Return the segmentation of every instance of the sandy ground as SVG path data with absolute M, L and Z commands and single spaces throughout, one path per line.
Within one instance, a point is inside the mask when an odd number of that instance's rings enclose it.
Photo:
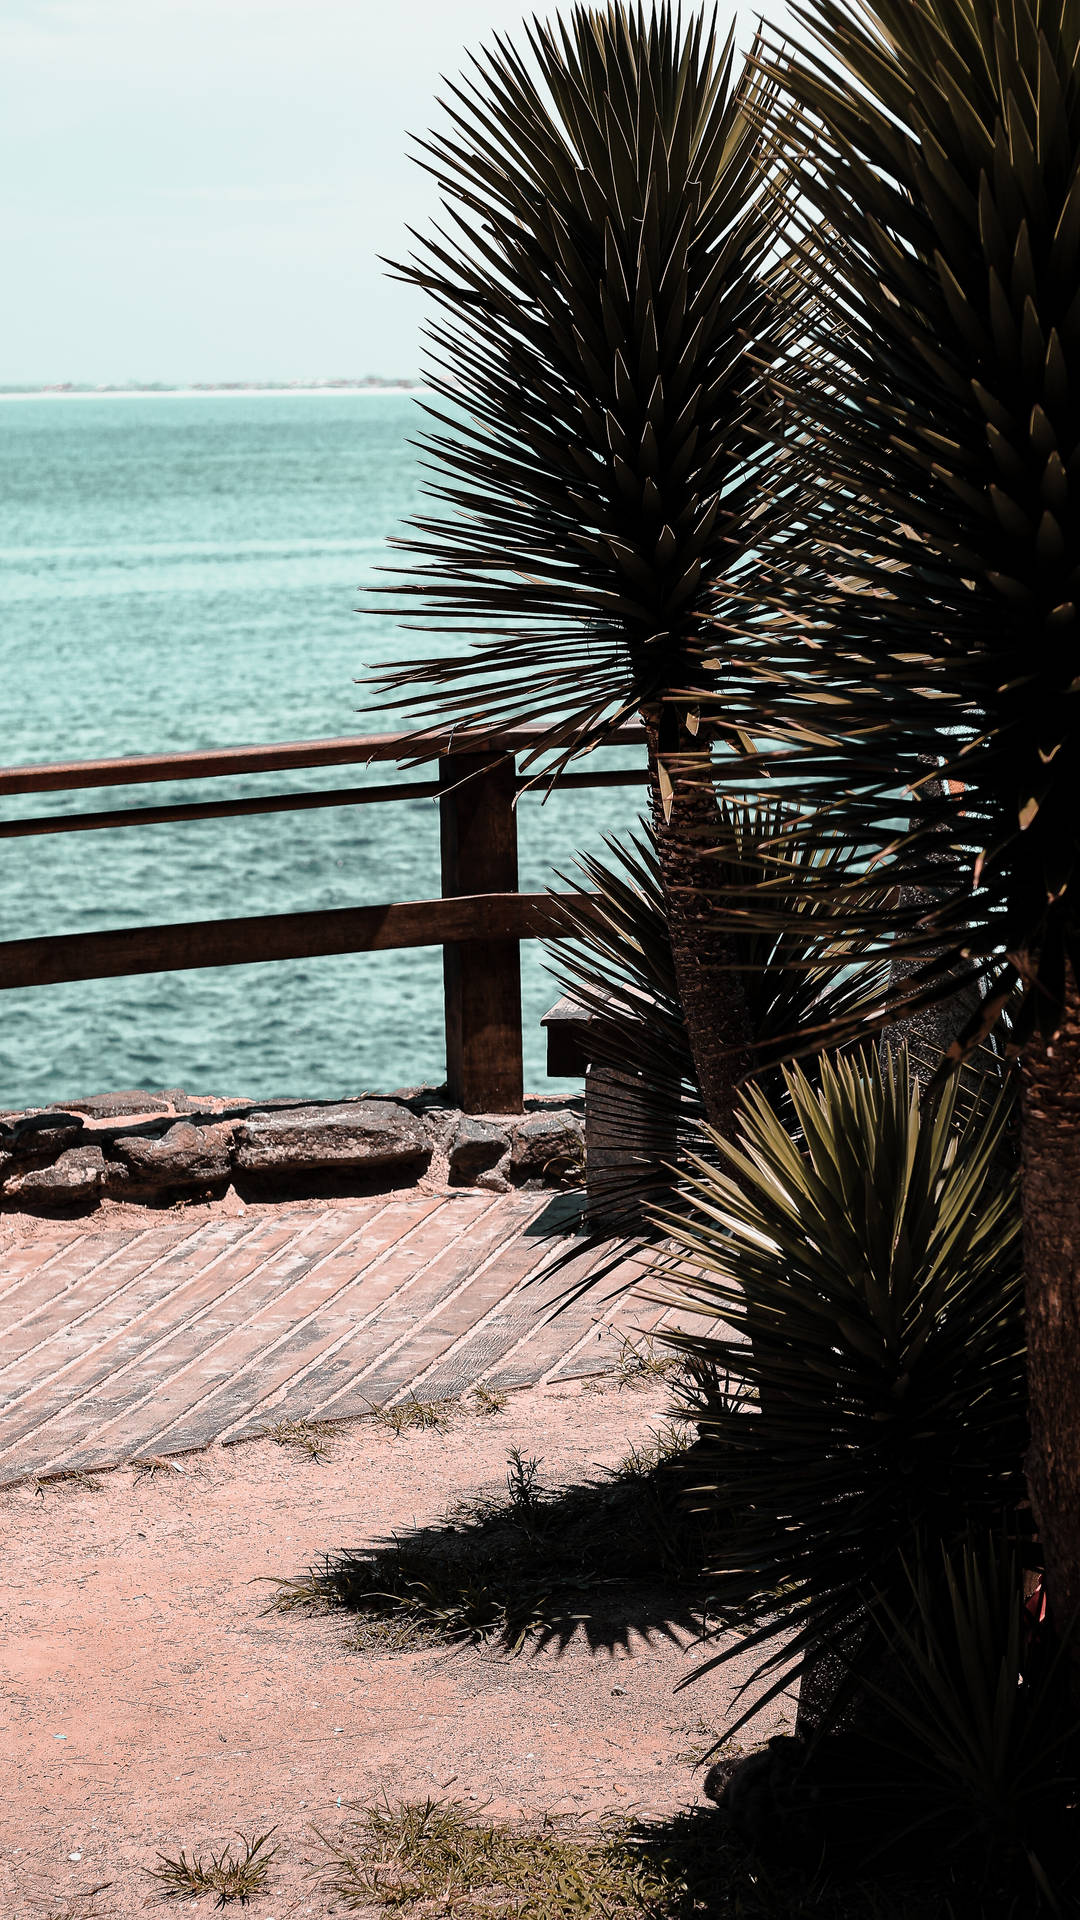
M 675 1694 L 694 1661 L 687 1624 L 668 1635 L 645 1614 L 624 1636 L 516 1657 L 470 1647 L 377 1656 L 350 1648 L 350 1617 L 268 1613 L 264 1574 L 297 1574 L 326 1551 L 369 1543 L 411 1523 L 432 1520 L 470 1493 L 503 1490 L 510 1448 L 540 1458 L 543 1484 L 576 1483 L 615 1463 L 663 1421 L 664 1389 L 623 1390 L 525 1390 L 497 1416 L 461 1418 L 450 1431 L 394 1434 L 365 1421 L 343 1431 L 323 1464 L 266 1439 L 194 1455 L 149 1476 L 118 1468 L 91 1485 L 22 1486 L 0 1494 L 4 1547 L 0 1802 L 0 1913 L 4 1920 L 130 1920 L 147 1912 L 211 1914 L 214 1901 L 165 1902 L 145 1871 L 164 1853 L 203 1852 L 274 1825 L 279 1846 L 266 1893 L 241 1910 L 252 1920 L 328 1915 L 341 1910 L 317 1884 L 323 1855 L 314 1830 L 339 1831 L 352 1800 L 439 1795 L 499 1814 L 571 1813 L 584 1819 L 610 1808 L 662 1813 L 701 1798 L 692 1758 L 726 1722 L 737 1677 L 734 1667 Z

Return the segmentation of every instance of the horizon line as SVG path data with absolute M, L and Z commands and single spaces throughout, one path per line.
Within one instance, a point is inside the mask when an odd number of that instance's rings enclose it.
M 174 394 L 313 393 L 369 392 L 420 389 L 425 383 L 418 377 L 368 376 L 354 378 L 316 378 L 275 381 L 271 380 L 170 382 L 166 381 L 14 383 L 0 381 L 0 398 L 47 397 L 53 398 L 122 396 L 145 397 Z

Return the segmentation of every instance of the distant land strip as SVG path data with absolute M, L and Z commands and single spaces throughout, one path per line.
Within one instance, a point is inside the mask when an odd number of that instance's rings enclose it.
M 45 384 L 17 384 L 0 382 L 0 397 L 22 397 L 68 395 L 84 396 L 178 394 L 325 392 L 415 390 L 424 384 L 418 379 L 368 375 L 361 378 L 315 378 L 280 381 L 267 380 L 170 382 L 166 381 L 110 383 L 60 382 Z

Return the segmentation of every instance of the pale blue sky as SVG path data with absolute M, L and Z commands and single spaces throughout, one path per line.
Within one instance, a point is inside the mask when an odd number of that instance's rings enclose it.
M 423 132 L 433 123 L 439 75 L 460 73 L 466 49 L 519 25 L 530 7 L 521 0 L 0 0 L 0 243 L 5 289 L 0 337 L 0 382 L 264 379 L 418 372 L 421 301 L 385 278 L 377 256 L 404 250 L 406 224 L 424 225 L 434 206 L 426 177 L 405 159 L 407 131 Z

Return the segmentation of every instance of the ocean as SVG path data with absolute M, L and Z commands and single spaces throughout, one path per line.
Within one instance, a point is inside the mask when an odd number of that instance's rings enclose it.
M 410 440 L 422 423 L 414 395 L 365 392 L 4 398 L 0 403 L 0 655 L 4 692 L 3 764 L 82 759 L 388 730 L 401 722 L 375 712 L 363 684 L 365 668 L 432 648 L 385 617 L 357 611 L 403 519 L 418 509 L 423 475 Z M 102 980 L 9 992 L 0 997 L 0 1106 L 18 1108 L 134 1086 L 253 1097 L 338 1098 L 444 1078 L 441 954 L 437 948 Z M 0 938 L 432 897 L 439 892 L 437 803 L 427 801 L 0 841 Z M 519 809 L 521 888 L 538 889 L 638 817 L 640 788 L 523 797 Z M 360 769 L 332 768 L 201 782 L 3 798 L 2 817 L 360 784 Z M 557 994 L 538 942 L 522 946 L 526 1088 L 535 1092 L 578 1089 L 546 1078 L 540 1016 Z

